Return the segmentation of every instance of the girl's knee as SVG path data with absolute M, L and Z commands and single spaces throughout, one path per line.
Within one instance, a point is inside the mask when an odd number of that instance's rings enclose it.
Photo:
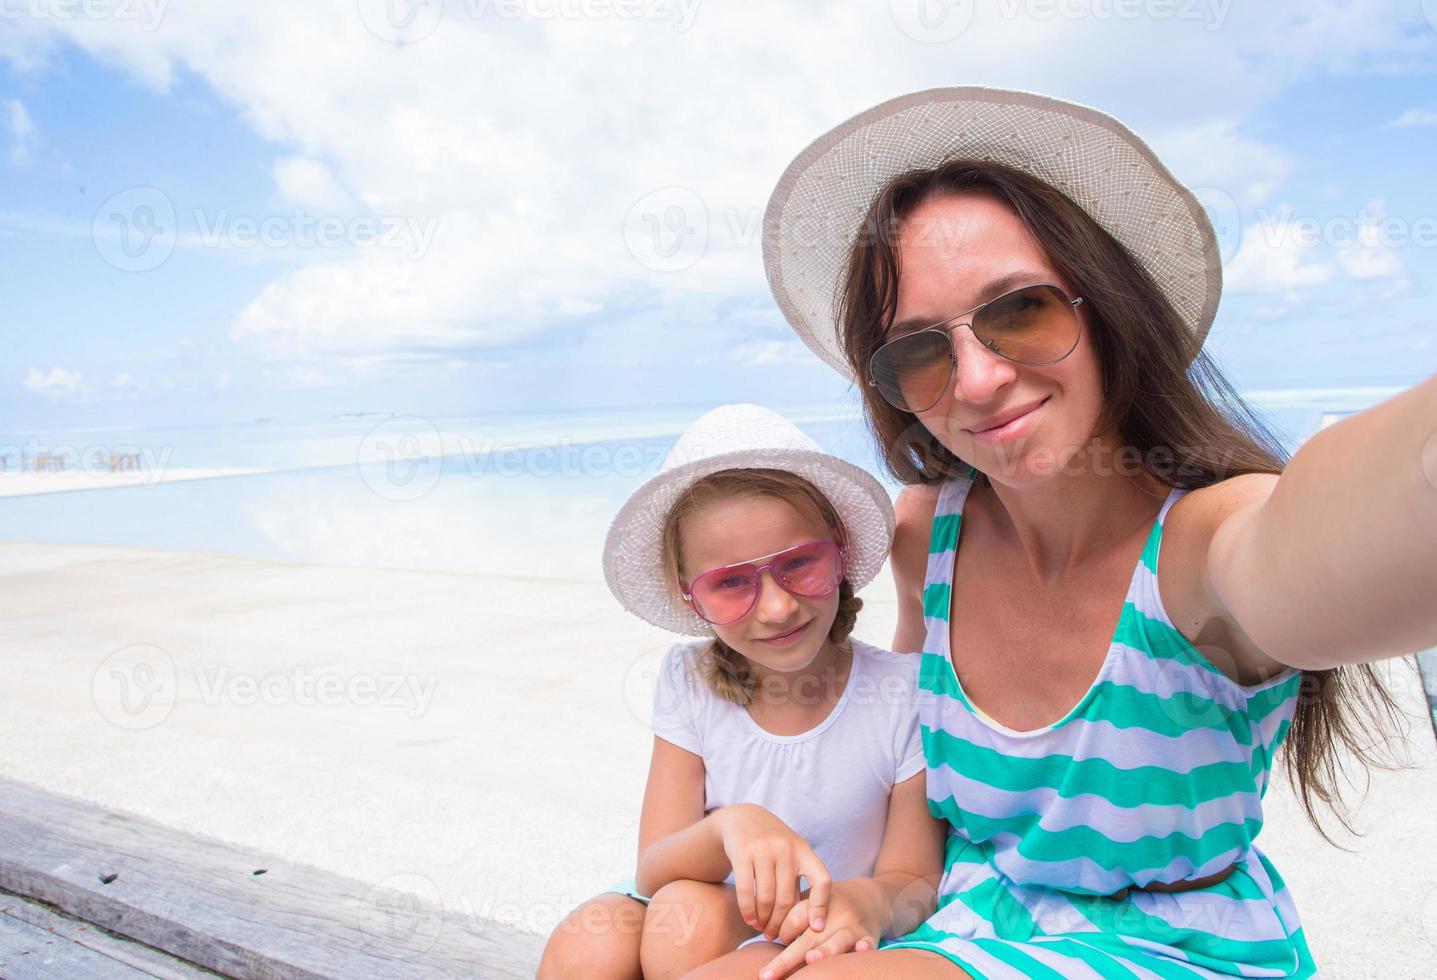
M 652 897 L 643 927 L 645 942 L 658 941 L 673 945 L 689 945 L 701 934 L 727 935 L 725 905 L 731 900 L 723 886 L 712 883 L 680 879 L 661 886 Z
M 621 895 L 606 895 L 585 903 L 570 913 L 551 934 L 543 952 L 537 976 L 539 980 L 577 980 L 581 978 L 603 978 L 607 980 L 640 980 L 640 947 L 645 911 L 641 903 Z
M 733 949 L 747 934 L 729 887 L 720 884 L 682 880 L 663 885 L 652 897 L 645 920 L 641 948 L 641 960 L 644 976 L 650 980 L 671 980 Z

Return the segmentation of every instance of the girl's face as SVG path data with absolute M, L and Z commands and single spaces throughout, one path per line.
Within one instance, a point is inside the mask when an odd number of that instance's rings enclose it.
M 951 335 L 958 359 L 952 385 L 940 401 L 917 417 L 944 446 L 998 483 L 1025 486 L 1056 473 L 1093 440 L 1102 408 L 1099 366 L 1090 340 L 1091 322 L 1081 304 L 1075 310 L 1083 325 L 1077 348 L 1056 364 L 1036 368 L 1007 360 L 983 346 L 966 326 L 953 329 Z M 1004 204 L 987 195 L 967 194 L 935 197 L 918 206 L 899 229 L 898 247 L 900 270 L 894 325 L 913 319 L 929 325 L 953 317 L 1016 287 L 1041 282 L 1056 283 L 1074 297 L 1082 294 L 1055 271 L 1026 227 Z
M 822 522 L 806 517 L 786 501 L 768 495 L 719 500 L 684 518 L 680 525 L 681 573 L 688 583 L 704 572 L 720 566 L 742 563 L 814 540 L 834 540 L 833 532 Z M 745 617 L 734 622 L 713 627 L 719 638 L 761 669 L 784 673 L 801 670 L 813 663 L 823 649 L 838 609 L 839 589 L 817 598 L 795 597 L 775 583 L 769 568 L 760 574 L 758 599 Z

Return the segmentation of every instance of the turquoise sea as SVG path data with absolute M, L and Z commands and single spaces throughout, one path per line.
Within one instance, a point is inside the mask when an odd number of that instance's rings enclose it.
M 601 577 L 600 552 L 609 521 L 631 490 L 656 471 L 677 435 L 702 409 L 668 409 L 659 411 L 512 414 L 448 418 L 377 415 L 346 416 L 317 424 L 262 420 L 232 425 L 21 433 L 0 437 L 0 465 L 12 470 L 33 464 L 37 456 L 65 457 L 71 466 L 100 465 L 114 455 L 137 459 L 149 472 L 244 467 L 255 474 L 127 487 L 0 498 L 0 539 L 178 549 L 301 562 L 569 578 Z M 1396 388 L 1328 388 L 1246 393 L 1287 444 L 1293 448 L 1324 423 L 1395 394 Z M 896 493 L 898 487 L 884 477 L 861 417 L 849 406 L 776 406 L 826 449 L 875 473 Z

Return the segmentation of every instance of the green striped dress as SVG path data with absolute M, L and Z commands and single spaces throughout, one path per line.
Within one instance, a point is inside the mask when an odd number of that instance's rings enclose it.
M 921 947 L 943 954 L 975 977 L 1304 977 L 1316 974 L 1291 896 L 1273 865 L 1255 846 L 1273 755 L 1287 734 L 1302 674 L 1291 668 L 1260 684 L 1243 687 L 1224 676 L 1174 628 L 1160 601 L 1156 573 L 1164 517 L 1183 492 L 1174 490 L 1159 513 L 1132 579 L 1114 637 L 1091 689 L 1061 720 L 1041 729 L 1017 732 L 994 721 L 967 700 L 949 653 L 951 584 L 963 507 L 977 471 L 942 485 L 933 522 L 924 598 L 927 631 L 917 693 L 930 811 L 950 822 L 938 911 L 913 933 L 880 943 L 881 948 Z M 1236 862 L 1238 867 L 1219 884 L 1181 893 L 1131 892 L 1124 900 L 1107 897 L 1127 886 L 1210 876 Z

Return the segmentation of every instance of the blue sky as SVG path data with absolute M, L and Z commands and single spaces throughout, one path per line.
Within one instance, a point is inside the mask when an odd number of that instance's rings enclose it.
M 1130 124 L 1211 207 L 1225 246 L 1227 290 L 1208 346 L 1244 389 L 1411 383 L 1437 371 L 1437 203 L 1430 172 L 1437 141 L 1437 3 L 1193 4 L 982 0 L 920 8 L 910 3 L 667 3 L 621 18 L 609 4 L 521 1 L 497 9 L 471 0 L 419 7 L 410 37 L 387 36 L 370 0 L 297 4 L 92 0 L 73 18 L 44 0 L 7 0 L 0 23 L 0 274 L 8 355 L 0 364 L 0 431 L 277 419 L 316 420 L 359 410 L 437 415 L 513 410 L 700 405 L 739 400 L 791 404 L 849 398 L 845 385 L 799 345 L 774 307 L 764 282 L 756 219 L 786 162 L 831 124 L 897 93 L 944 84 L 990 84 L 1047 92 L 1096 106 Z M 635 235 L 645 208 L 676 193 L 697 202 L 707 245 L 667 263 Z M 962 30 L 933 27 L 959 13 Z

